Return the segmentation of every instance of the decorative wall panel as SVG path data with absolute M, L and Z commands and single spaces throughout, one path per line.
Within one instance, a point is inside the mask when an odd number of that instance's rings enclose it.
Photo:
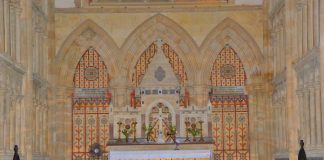
M 108 86 L 109 79 L 109 75 L 107 72 L 107 68 L 103 61 L 100 59 L 100 55 L 97 52 L 97 51 L 92 48 L 89 48 L 83 55 L 80 60 L 76 68 L 74 78 L 74 87 L 79 88 L 107 88 Z
M 214 86 L 244 86 L 245 84 L 246 77 L 242 62 L 241 61 L 234 49 L 229 46 L 225 46 L 221 51 L 217 56 L 217 57 L 213 65 L 213 67 L 211 75 L 211 85 Z
M 234 49 L 227 45 L 221 51 L 218 55 L 213 65 L 213 69 L 211 75 L 211 84 L 214 89 L 210 93 L 210 101 L 212 105 L 213 119 L 212 126 L 213 124 L 213 138 L 215 142 L 214 155 L 216 160 L 250 160 L 249 147 L 249 141 L 248 139 L 249 131 L 248 96 L 243 94 L 245 92 L 237 92 L 232 88 L 244 87 L 246 79 L 245 72 L 241 61 Z
M 89 48 L 82 56 L 76 68 L 74 79 L 74 85 L 75 89 L 72 104 L 72 148 L 73 146 L 72 155 L 72 159 L 78 160 L 90 158 L 90 146 L 95 143 L 99 143 L 103 151 L 103 156 L 107 157 L 108 153 L 108 149 L 106 145 L 109 139 L 109 107 L 111 96 L 108 90 L 109 77 L 106 66 L 95 49 Z
M 143 77 L 147 70 L 151 60 L 156 53 L 157 51 L 157 45 L 154 43 L 152 43 L 141 55 L 135 66 L 135 72 L 133 73 L 132 80 L 133 84 L 136 88 L 140 83 Z M 185 71 L 184 66 L 182 61 L 177 54 L 168 44 L 164 43 L 162 46 L 163 51 L 166 57 L 168 58 L 174 72 L 178 78 L 181 85 L 182 86 L 184 86 L 187 79 L 187 75 Z
M 213 136 L 215 143 L 215 160 L 249 160 L 249 152 L 248 131 L 249 127 L 248 108 L 248 96 L 225 96 L 223 95 L 214 97 L 216 102 L 213 108 L 214 117 L 213 118 Z

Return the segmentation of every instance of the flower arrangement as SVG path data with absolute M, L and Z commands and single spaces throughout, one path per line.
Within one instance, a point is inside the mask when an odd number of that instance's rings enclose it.
M 195 143 L 196 139 L 196 135 L 197 136 L 201 133 L 201 129 L 199 129 L 197 128 L 195 123 L 193 123 L 192 125 L 191 123 L 191 128 L 188 128 L 187 131 L 193 136 L 193 140 Z
M 147 143 L 148 142 L 152 139 L 153 128 L 154 128 L 151 124 L 147 126 L 144 124 L 143 123 L 143 128 L 145 132 L 146 136 Z
M 133 128 L 132 130 L 131 127 L 129 124 L 126 124 L 124 130 L 123 128 L 122 133 L 125 137 L 126 143 L 128 143 L 129 137 L 133 132 Z

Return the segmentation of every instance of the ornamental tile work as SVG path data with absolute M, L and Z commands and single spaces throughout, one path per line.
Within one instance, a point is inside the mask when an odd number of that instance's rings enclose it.
M 108 86 L 109 79 L 109 75 L 107 72 L 107 68 L 103 61 L 100 59 L 100 55 L 97 52 L 97 51 L 92 48 L 89 48 L 83 55 L 79 61 L 79 62 L 76 67 L 74 78 L 74 87 L 79 88 L 107 88 Z
M 110 95 L 108 91 L 109 76 L 107 71 L 107 67 L 101 59 L 97 51 L 90 47 L 83 55 L 78 64 L 75 71 L 74 80 L 75 93 L 72 102 L 72 138 L 73 144 L 72 159 L 76 160 L 87 159 L 91 158 L 89 152 L 90 150 L 90 146 L 95 143 L 99 143 L 101 145 L 101 149 L 103 149 L 103 156 L 107 158 L 108 149 L 105 143 L 109 140 L 109 111 Z
M 151 60 L 156 53 L 157 51 L 157 45 L 154 43 L 152 43 L 141 55 L 135 66 L 135 73 L 133 73 L 132 78 L 133 85 L 136 87 L 140 84 L 143 77 L 147 70 Z M 186 81 L 187 81 L 187 75 L 185 71 L 184 66 L 182 61 L 177 54 L 168 44 L 164 43 L 162 46 L 163 51 L 166 57 L 168 58 L 174 72 L 178 78 L 181 85 L 182 86 L 184 86 Z
M 227 96 L 224 95 L 220 96 L 215 97 L 216 104 L 213 108 L 213 138 L 215 142 L 215 160 L 249 160 L 249 150 L 248 131 L 249 127 L 248 104 L 248 98 L 246 95 L 242 96 Z
M 212 109 L 213 117 L 212 126 L 213 124 L 213 138 L 215 142 L 214 155 L 216 160 L 249 160 L 250 158 L 248 134 L 249 134 L 248 96 L 243 93 L 238 94 L 230 91 L 228 92 L 219 92 L 215 93 L 210 94 L 210 101 L 213 107 Z M 211 75 L 211 83 L 213 87 L 236 87 L 245 85 L 246 77 L 242 63 L 234 49 L 229 46 L 225 46 L 218 55 L 214 63 Z
M 241 61 L 234 49 L 229 46 L 225 46 L 221 51 L 217 56 L 217 57 L 213 65 L 213 67 L 211 75 L 211 85 L 214 86 L 244 86 L 245 84 L 246 77 L 242 62 Z

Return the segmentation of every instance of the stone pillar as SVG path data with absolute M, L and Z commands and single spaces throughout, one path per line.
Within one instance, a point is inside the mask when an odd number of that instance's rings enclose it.
M 17 101 L 16 118 L 16 132 L 17 132 L 15 141 L 17 145 L 22 146 L 23 144 L 22 137 L 24 137 L 23 132 L 22 126 L 22 122 L 25 121 L 23 115 L 22 111 L 23 105 L 23 100 L 24 96 L 20 94 L 20 95 L 17 96 Z M 22 151 L 23 150 L 19 151 L 22 152 Z
M 71 155 L 72 151 L 72 128 L 71 130 L 72 122 L 72 118 L 71 114 L 72 108 L 71 110 L 72 104 L 71 96 L 72 94 L 72 89 L 65 87 L 57 87 L 54 92 L 56 93 L 55 97 L 52 97 L 54 102 L 52 107 L 56 107 L 52 109 L 51 108 L 51 113 L 53 113 L 52 119 L 49 121 L 53 121 L 54 129 L 54 136 L 51 143 L 56 146 L 54 146 L 54 150 L 55 148 L 53 160 L 54 159 L 69 159 L 73 156 Z
M 308 43 L 307 41 L 308 37 L 307 22 L 307 7 L 308 6 L 304 5 L 302 10 L 303 18 L 302 16 L 303 28 L 302 26 L 303 30 L 302 28 L 303 39 L 302 37 L 303 41 L 303 55 L 307 53 L 308 49 L 308 45 L 307 47 Z
M 0 54 L 1 54 L 6 51 L 4 49 L 5 39 L 5 35 L 4 31 L 5 27 L 4 10 L 4 0 L 2 1 L 0 1 Z
M 16 13 L 15 8 L 16 6 L 15 2 L 10 2 L 9 5 L 10 10 L 9 14 L 10 14 L 9 20 L 10 28 L 9 27 L 10 33 L 10 47 L 11 49 L 10 54 L 10 58 L 12 58 L 15 62 L 16 58 L 16 15 L 15 15 Z
M 249 123 L 249 136 L 254 138 L 249 139 L 250 143 L 250 147 L 251 159 L 261 159 L 265 160 L 267 159 L 271 159 L 270 146 L 267 142 L 272 142 L 271 138 L 270 129 L 265 127 L 270 125 L 271 123 L 266 120 L 268 110 L 270 110 L 270 99 L 265 98 L 270 96 L 270 92 L 267 86 L 268 82 L 264 81 L 261 82 L 253 83 L 246 86 L 247 91 L 249 98 L 249 115 L 250 119 Z
M 319 33 L 320 35 L 319 30 L 319 26 L 320 28 L 319 23 L 319 2 L 320 4 L 319 0 L 313 0 L 314 3 L 313 4 L 314 10 L 313 8 L 314 18 L 313 16 L 314 24 L 314 45 L 315 47 L 319 47 L 320 38 Z M 299 31 L 298 33 L 300 33 Z
M 297 26 L 297 16 L 296 1 L 285 1 L 285 18 L 286 36 L 285 40 L 286 40 L 285 52 L 286 58 L 286 85 L 287 91 L 286 96 L 287 105 L 286 103 L 287 109 L 287 135 L 289 154 L 289 159 L 297 159 L 297 152 L 299 148 L 298 141 L 298 133 L 297 135 L 299 124 L 295 122 L 300 120 L 297 113 L 298 109 L 296 109 L 296 104 L 297 98 L 295 93 L 296 89 L 297 76 L 293 68 L 293 64 L 294 56 L 297 51 L 297 41 L 296 37 L 297 29 L 296 24 Z
M 304 93 L 303 92 L 304 101 L 303 99 L 304 103 L 304 115 L 305 115 L 304 119 L 304 123 L 305 129 L 304 127 L 305 139 L 306 137 L 305 142 L 306 140 L 305 144 L 308 145 L 309 145 L 311 141 L 310 138 L 310 128 L 311 130 L 309 122 L 310 118 L 310 114 L 309 101 L 309 91 L 306 89 L 304 89 L 303 91 Z
M 10 124 L 9 129 L 9 133 L 8 137 L 10 137 L 9 142 L 8 150 L 10 151 L 15 144 L 15 137 L 16 131 L 15 133 L 16 126 L 15 122 L 16 104 L 16 96 L 12 95 L 10 97 L 9 115 L 9 126 Z
M 316 144 L 316 124 L 315 117 L 316 119 L 315 115 L 316 117 L 315 110 L 315 91 L 313 87 L 314 86 L 310 86 L 309 90 L 310 96 L 310 104 L 309 102 L 310 108 L 310 125 L 311 139 L 311 143 L 312 145 Z
M 190 93 L 191 95 L 189 96 L 194 98 L 189 98 L 194 101 L 190 101 L 190 106 L 195 105 L 199 107 L 206 107 L 209 100 L 207 99 L 209 98 L 208 95 L 209 90 L 207 86 L 208 85 L 206 85 L 198 84 L 194 85 Z
M 15 58 L 16 56 L 16 62 L 19 63 L 21 62 L 21 54 L 20 50 L 21 46 L 21 28 L 20 23 L 21 19 L 20 21 L 21 8 L 19 8 L 19 4 L 16 9 L 16 23 L 15 21 L 16 25 L 16 53 Z M 18 1 L 17 3 L 19 3 Z
M 5 118 L 5 112 L 4 114 L 5 110 L 4 111 L 5 107 L 5 104 L 4 104 L 6 89 L 4 88 L 0 88 L 0 129 L 1 127 L 0 134 L 0 152 L 4 151 L 4 146 L 5 148 L 4 141 L 4 130 L 5 132 L 4 128 Z
M 298 47 L 297 58 L 301 58 L 303 53 L 303 33 L 302 35 L 303 31 L 303 5 L 300 3 L 298 3 L 296 7 L 297 7 L 297 20 L 298 18 L 297 25 L 297 33 L 300 33 L 296 35 L 297 37 L 297 41 L 298 45 L 297 45 Z
M 9 0 L 4 0 L 4 26 L 5 30 L 4 33 L 5 37 L 4 35 L 5 41 L 4 39 L 5 43 L 4 46 L 6 54 L 8 55 L 10 51 L 10 43 L 9 32 L 10 34 L 9 27 L 10 29 L 9 20 L 10 15 L 9 12 Z
M 312 49 L 314 45 L 313 44 L 313 40 L 314 38 L 313 33 L 314 35 L 313 29 L 314 31 L 313 24 L 314 13 L 313 10 L 313 0 L 307 0 L 307 8 L 308 14 L 307 12 L 308 19 L 307 17 L 308 31 L 308 35 L 307 39 L 308 45 L 308 49 Z
M 324 57 L 324 39 L 323 41 L 324 35 L 324 3 L 323 1 L 319 1 L 320 3 L 319 12 L 320 10 L 319 16 L 320 24 L 318 25 L 323 26 L 319 28 L 319 35 L 321 40 L 319 46 L 321 55 L 320 53 L 320 81 L 321 91 L 324 91 Z M 321 99 L 322 117 L 323 115 L 322 124 L 322 134 L 324 134 L 324 103 L 323 105 L 324 99 L 324 95 L 322 92 L 321 94 Z M 322 142 L 324 145 L 324 139 L 323 137 Z
M 304 128 L 305 128 L 304 123 L 304 113 L 303 115 L 304 110 L 303 95 L 301 91 L 299 89 L 297 92 L 298 99 L 298 103 L 299 121 L 300 125 L 299 130 L 299 139 L 305 139 Z
M 318 83 L 315 86 L 315 105 L 316 121 L 316 144 L 323 144 L 321 143 L 322 141 L 323 136 L 322 133 L 322 118 L 323 118 L 321 114 L 322 113 L 321 108 L 320 93 L 321 95 L 320 86 Z
M 32 110 L 33 104 L 32 98 L 33 92 L 33 79 L 32 72 L 33 56 L 31 56 L 32 51 L 33 53 L 32 46 L 32 37 L 34 36 L 32 33 L 32 0 L 23 0 L 25 1 L 21 1 L 22 6 L 22 10 L 21 25 L 24 32 L 21 32 L 25 35 L 20 37 L 22 41 L 21 45 L 22 49 L 21 50 L 22 54 L 21 54 L 23 61 L 24 59 L 25 66 L 27 66 L 26 72 L 24 77 L 23 90 L 24 99 L 23 104 L 24 102 L 24 108 L 21 109 L 24 113 L 25 117 L 24 121 L 23 130 L 24 140 L 22 148 L 24 152 L 23 153 L 24 160 L 31 160 L 33 159 L 32 148 L 32 134 L 33 130 L 32 126 L 33 122 L 33 114 Z

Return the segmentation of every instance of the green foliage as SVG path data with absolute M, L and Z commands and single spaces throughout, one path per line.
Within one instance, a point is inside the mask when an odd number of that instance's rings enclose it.
M 186 130 L 194 137 L 198 136 L 201 132 L 201 129 L 193 128 L 195 129 L 189 128 Z

